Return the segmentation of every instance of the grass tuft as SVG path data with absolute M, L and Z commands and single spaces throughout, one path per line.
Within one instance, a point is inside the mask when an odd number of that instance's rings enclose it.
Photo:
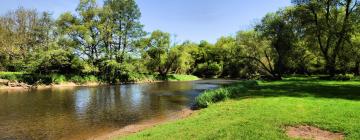
M 236 83 L 229 86 L 220 88 L 215 90 L 210 90 L 206 91 L 199 96 L 195 99 L 196 105 L 197 107 L 201 108 L 205 108 L 212 104 L 222 101 L 226 100 L 227 99 L 236 98 L 247 92 L 248 88 L 256 88 L 259 86 L 258 85 L 257 81 L 243 81 Z
M 191 75 L 183 75 L 175 74 L 171 74 L 167 76 L 167 80 L 172 81 L 190 81 L 199 80 L 199 78 L 195 76 Z

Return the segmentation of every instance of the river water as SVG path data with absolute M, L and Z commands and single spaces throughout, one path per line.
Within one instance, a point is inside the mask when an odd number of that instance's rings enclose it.
M 123 85 L 113 86 L 83 87 L 61 88 L 41 90 L 23 91 L 0 91 L 0 140 L 23 139 L 29 140 L 36 139 L 54 140 L 63 139 L 86 139 L 102 133 L 110 132 L 131 124 L 141 121 L 161 116 L 173 117 L 169 115 L 179 111 L 185 108 L 189 108 L 194 102 L 195 97 L 199 95 L 203 90 L 218 88 L 220 85 L 234 82 L 226 80 L 200 80 L 202 81 L 182 82 L 169 82 Z

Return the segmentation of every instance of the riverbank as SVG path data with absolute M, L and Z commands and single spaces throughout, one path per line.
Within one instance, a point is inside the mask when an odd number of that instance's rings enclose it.
M 177 81 L 194 81 L 199 80 L 201 79 L 197 77 L 192 75 L 185 75 L 171 74 L 166 77 L 159 78 L 156 76 L 150 75 L 138 77 L 130 81 L 113 83 L 113 84 L 105 82 L 101 82 L 95 77 L 94 76 L 84 77 L 75 76 L 71 78 L 66 78 L 66 76 L 59 75 L 51 76 L 51 82 L 48 84 L 44 84 L 40 82 L 35 82 L 35 84 L 28 84 L 24 82 L 18 82 L 21 81 L 26 81 L 22 79 L 21 80 L 22 75 L 21 73 L 17 73 L 13 78 L 3 79 L 0 78 L 0 90 L 22 90 L 45 89 L 53 88 L 76 87 L 90 87 L 99 86 L 116 85 L 127 84 L 150 83 L 158 82 Z M 8 75 L 12 75 L 7 73 L 7 75 L 2 77 L 13 77 Z
M 8 86 L 4 85 L 0 86 L 0 90 L 39 90 L 44 89 L 57 88 L 74 87 L 88 87 L 103 86 L 108 85 L 110 84 L 95 82 L 91 82 L 82 84 L 78 84 L 73 82 L 63 82 L 65 83 L 56 84 L 44 85 L 46 84 L 33 85 L 29 85 L 25 83 L 18 84 L 20 85 L 18 86 Z M 20 86 L 21 85 L 23 86 Z
M 187 118 L 178 121 L 167 123 L 124 137 L 119 137 L 116 139 L 127 139 L 131 140 L 144 139 L 152 140 L 165 139 L 265 139 L 287 139 L 296 138 L 305 139 L 311 137 L 323 137 L 327 138 L 331 136 L 342 139 L 360 139 L 360 127 L 358 127 L 360 120 L 360 96 L 358 92 L 360 89 L 360 82 L 350 81 L 345 82 L 303 79 L 302 80 L 292 79 L 287 80 L 272 82 L 259 82 L 259 86 L 255 88 L 251 88 L 246 92 L 238 94 L 238 97 L 219 102 L 220 103 L 209 104 L 207 108 L 200 110 L 195 114 Z M 305 133 L 301 128 L 310 128 L 311 131 Z M 313 132 L 322 132 L 323 135 L 314 134 Z M 293 129 L 289 132 L 289 128 L 300 128 L 300 129 Z M 293 135 L 299 133 L 305 135 Z
M 120 129 L 115 131 L 90 138 L 88 139 L 91 140 L 105 140 L 119 138 L 127 136 L 144 130 L 155 127 L 158 125 L 171 122 L 182 119 L 186 118 L 196 113 L 196 111 L 186 108 L 178 112 L 176 112 L 169 114 L 166 116 L 161 116 L 147 120 L 142 121 L 138 123 L 126 126 Z

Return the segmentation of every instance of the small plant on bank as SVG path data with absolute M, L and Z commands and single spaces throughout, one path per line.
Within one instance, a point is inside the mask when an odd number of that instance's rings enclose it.
M 228 99 L 239 97 L 241 94 L 247 92 L 249 88 L 256 88 L 258 85 L 257 81 L 241 81 L 243 82 L 236 83 L 227 87 L 220 88 L 215 90 L 207 91 L 206 91 L 202 94 L 196 98 L 196 106 L 200 108 L 205 108 L 212 104 Z
M 51 74 L 52 83 L 59 84 L 63 83 L 67 81 L 65 76 L 63 75 L 57 74 L 53 74 L 52 76 Z

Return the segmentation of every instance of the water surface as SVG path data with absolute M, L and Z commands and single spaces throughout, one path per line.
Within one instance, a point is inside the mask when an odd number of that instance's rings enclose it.
M 136 84 L 112 86 L 67 88 L 26 91 L 0 91 L 0 140 L 17 139 L 49 139 L 53 140 L 60 139 L 85 139 L 101 133 L 110 132 L 140 121 L 160 116 L 171 117 L 169 115 L 188 107 L 192 105 L 196 96 L 198 96 L 204 90 L 216 88 L 220 85 L 228 83 L 233 81 L 219 80 L 206 80 L 204 81 L 182 82 L 171 82 L 140 84 Z

